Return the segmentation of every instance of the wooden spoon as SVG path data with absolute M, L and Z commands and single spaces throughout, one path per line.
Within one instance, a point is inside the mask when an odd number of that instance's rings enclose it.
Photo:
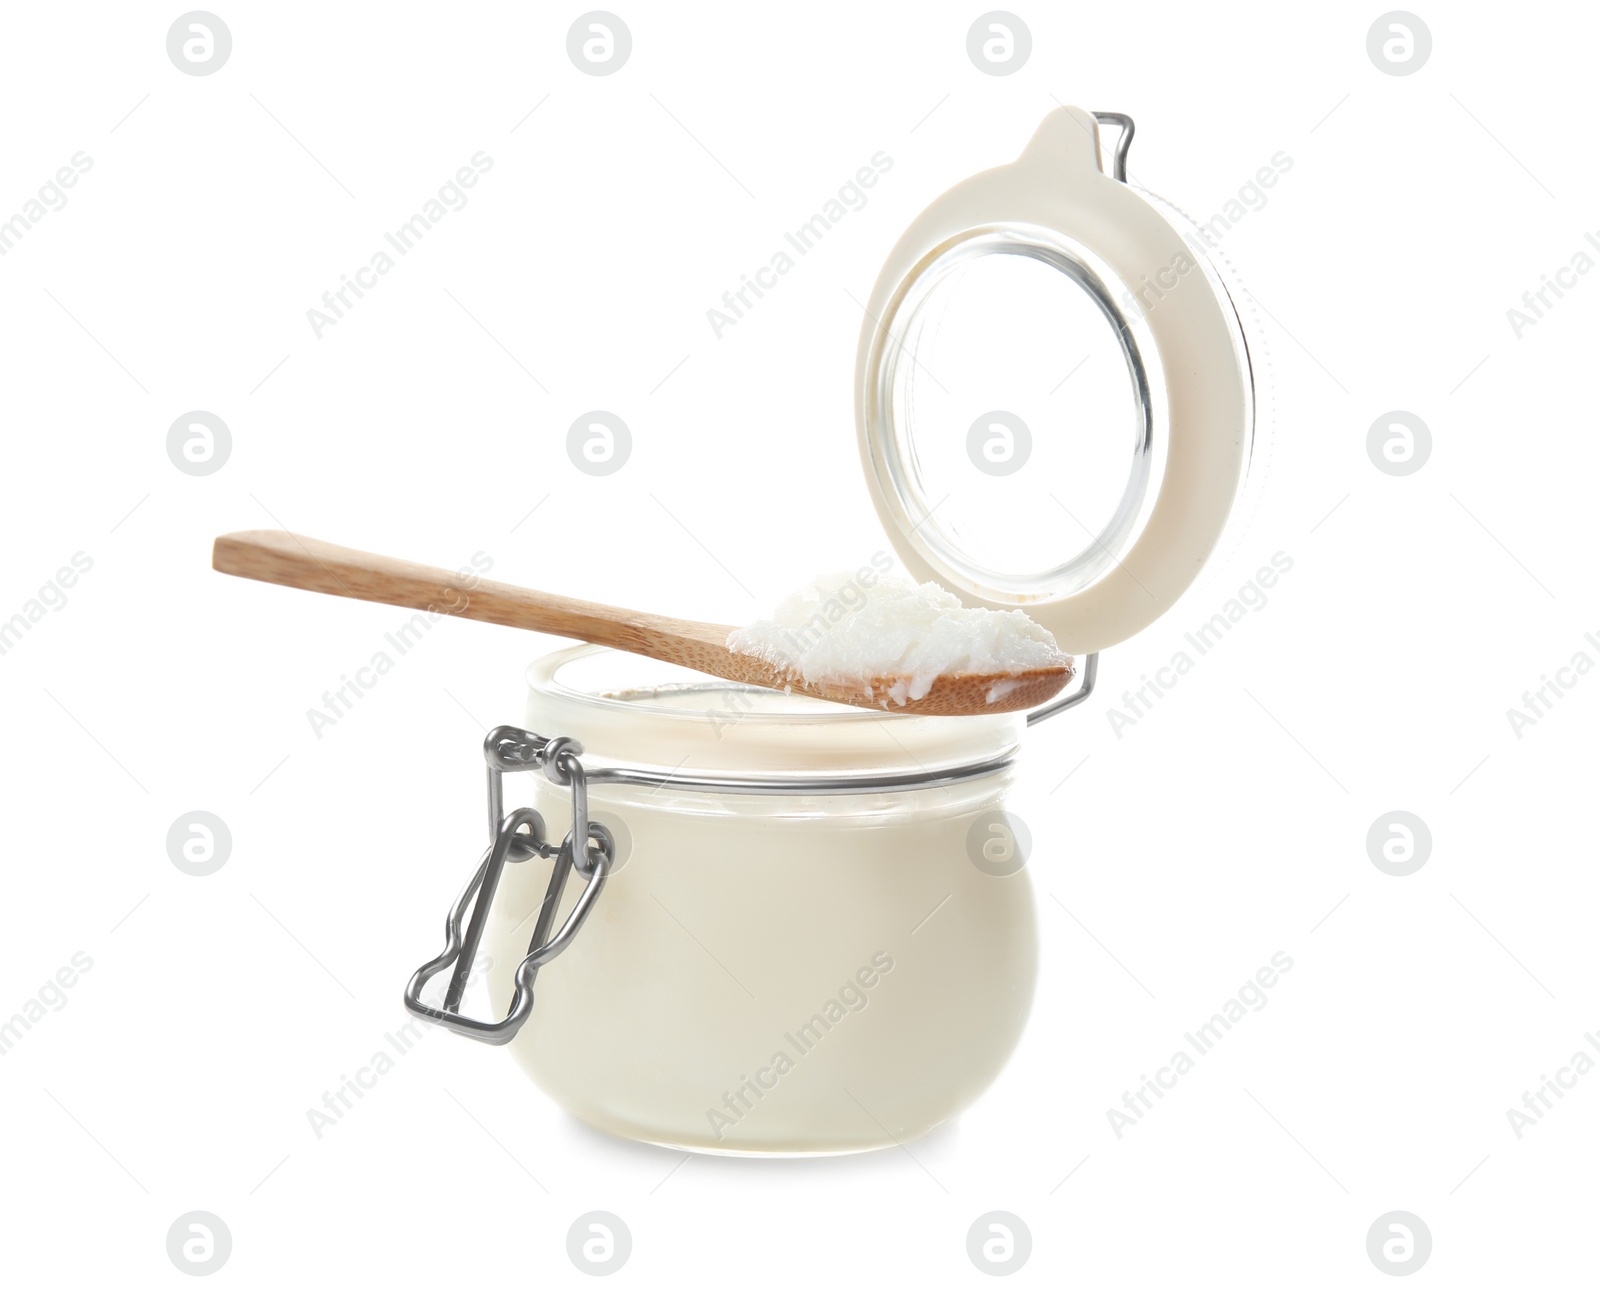
M 459 574 L 351 549 L 281 531 L 261 530 L 220 535 L 213 545 L 213 568 L 228 574 L 329 594 L 480 620 L 599 644 L 665 661 L 736 682 L 801 693 L 843 704 L 925 715 L 970 715 L 1024 710 L 1051 699 L 1071 680 L 1071 659 L 1061 666 L 1006 673 L 941 674 L 924 697 L 897 704 L 885 696 L 897 677 L 874 677 L 871 697 L 861 687 L 813 683 L 757 657 L 733 652 L 726 643 L 732 627 L 648 614 L 482 580 L 465 587 Z

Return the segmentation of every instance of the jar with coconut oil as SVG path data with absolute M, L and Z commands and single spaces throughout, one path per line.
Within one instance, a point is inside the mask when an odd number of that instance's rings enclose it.
M 957 1114 L 994 1079 L 1016 1046 L 1033 998 L 1038 944 L 1024 835 L 1004 808 L 1024 727 L 1084 701 L 1093 687 L 1099 652 L 1140 633 L 1172 608 L 1208 561 L 1240 497 L 1255 444 L 1255 371 L 1227 285 L 1173 210 L 1125 182 L 1131 118 L 1062 107 L 1048 116 L 1017 160 L 959 182 L 914 220 L 891 250 L 865 307 L 853 387 L 866 491 L 911 582 L 832 622 L 810 594 L 729 642 L 807 680 L 861 667 L 864 692 L 891 710 L 855 709 L 717 680 L 592 646 L 563 651 L 533 665 L 525 728 L 498 727 L 485 742 L 491 846 L 447 917 L 445 950 L 414 974 L 405 999 L 414 1014 L 510 1050 L 541 1088 L 580 1120 L 620 1136 L 695 1151 L 786 1156 L 861 1151 L 907 1142 Z M 1032 666 L 1044 646 L 1082 658 L 1077 691 L 1029 712 L 940 717 L 894 713 L 952 667 Z M 499 966 L 488 978 L 496 1019 L 463 1012 L 468 967 L 482 944 Z M 501 776 L 521 769 L 534 786 L 534 807 L 506 808 Z M 451 971 L 442 1004 L 423 1002 L 424 986 Z M 1102 124 L 1119 131 L 1109 162 L 1100 145 Z M 898 680 L 880 693 L 870 674 L 887 667 Z
M 564 730 L 581 743 L 586 767 L 626 765 L 654 783 L 590 783 L 589 816 L 611 829 L 616 847 L 603 896 L 567 950 L 539 970 L 536 1006 L 509 1048 L 545 1093 L 583 1121 L 618 1135 L 681 1149 L 728 1153 L 821 1154 L 876 1149 L 918 1136 L 961 1111 L 993 1080 L 1018 1041 L 1033 997 L 1037 958 L 1034 895 L 1003 808 L 1024 723 L 1020 714 L 957 718 L 891 716 L 728 683 L 607 650 L 583 646 L 545 658 L 531 667 L 527 727 Z M 489 918 L 485 942 L 496 963 L 521 959 L 545 893 L 546 865 L 508 864 Z M 566 789 L 535 775 L 537 810 L 557 820 L 567 811 Z M 490 991 L 497 1013 L 511 1005 L 512 978 L 495 974 Z M 562 919 L 580 894 L 575 888 L 563 898 Z

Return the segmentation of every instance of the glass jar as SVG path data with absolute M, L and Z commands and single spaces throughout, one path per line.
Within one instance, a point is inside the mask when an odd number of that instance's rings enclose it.
M 661 779 L 654 787 L 590 778 L 590 816 L 612 831 L 617 847 L 602 897 L 568 948 L 539 971 L 534 1008 L 510 1048 L 541 1089 L 582 1121 L 618 1135 L 681 1149 L 721 1153 L 825 1154 L 877 1149 L 919 1136 L 961 1111 L 994 1079 L 1017 1043 L 1031 1006 L 1038 958 L 1033 893 L 1001 814 L 1025 720 L 1020 714 L 956 718 L 892 716 L 724 682 L 608 650 L 580 646 L 547 657 L 531 666 L 527 728 L 578 739 L 587 768 L 623 763 Z M 520 961 L 545 894 L 549 865 L 536 861 L 505 866 L 483 941 L 497 965 Z M 559 828 L 570 812 L 566 789 L 535 774 L 537 810 Z M 498 1014 L 512 1004 L 512 973 L 494 969 L 489 992 Z M 898 775 L 930 786 L 873 789 L 860 780 Z M 564 919 L 584 885 L 574 881 L 561 900 Z
M 684 1149 L 769 1155 L 856 1152 L 910 1140 L 959 1112 L 991 1082 L 1018 1043 L 1035 987 L 1037 937 L 1024 846 L 1003 807 L 1023 729 L 1090 696 L 1099 655 L 1165 615 L 1202 570 L 1238 501 L 1255 444 L 1255 378 L 1238 313 L 1222 280 L 1163 207 L 1126 184 L 1131 118 L 1064 107 L 1048 114 L 1018 159 L 959 182 L 916 217 L 889 253 L 864 310 L 853 397 L 863 473 L 889 542 L 915 580 L 940 582 L 972 607 L 1024 610 L 1082 662 L 1079 690 L 1029 713 L 945 718 L 883 714 L 743 687 L 593 647 L 565 651 L 534 664 L 525 730 L 500 726 L 488 739 L 490 850 L 448 917 L 446 950 L 414 974 L 405 999 L 413 1013 L 511 1051 L 541 1087 L 575 1116 L 615 1134 Z M 461 994 L 480 943 L 491 950 L 490 992 L 499 1020 L 462 1015 Z M 531 769 L 537 809 L 504 810 L 501 774 Z M 1100 125 L 1119 129 L 1110 174 L 1101 157 Z M 423 1002 L 422 988 L 452 971 L 442 1003 Z M 1099 346 L 1110 358 L 1059 390 Z

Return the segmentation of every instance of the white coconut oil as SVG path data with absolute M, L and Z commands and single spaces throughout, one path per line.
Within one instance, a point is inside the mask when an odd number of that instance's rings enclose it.
M 1065 666 L 1069 661 L 1047 630 L 1018 610 L 1004 611 L 965 607 L 955 595 L 932 582 L 916 584 L 902 574 L 867 565 L 858 570 L 822 576 L 782 601 L 771 616 L 731 633 L 727 645 L 735 652 L 756 656 L 810 682 L 858 689 L 900 705 L 924 697 L 939 676 L 978 673 L 1006 676 L 1038 668 Z M 1002 680 L 990 702 L 1007 693 Z

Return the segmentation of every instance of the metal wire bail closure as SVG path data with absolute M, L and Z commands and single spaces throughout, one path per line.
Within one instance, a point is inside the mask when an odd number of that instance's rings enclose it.
M 488 800 L 491 843 L 479 867 L 447 914 L 445 950 L 412 974 L 403 999 L 411 1013 L 463 1035 L 496 1046 L 511 1042 L 531 1013 L 534 1002 L 533 984 L 539 968 L 566 949 L 586 920 L 604 884 L 616 852 L 610 831 L 588 819 L 587 778 L 581 760 L 582 746 L 570 738 L 546 738 L 514 727 L 501 725 L 489 733 L 483 745 L 488 771 Z M 555 861 L 527 952 L 515 973 L 515 991 L 507 1015 L 496 1022 L 461 1015 L 459 1008 L 505 863 L 524 861 L 536 855 Z M 572 827 L 558 846 L 546 842 L 543 817 L 531 807 L 504 811 L 502 777 L 506 772 L 542 769 L 553 784 L 571 788 Z M 551 935 L 568 877 L 574 869 L 588 883 L 561 928 Z M 425 1003 L 421 996 L 429 981 L 454 965 L 441 1006 Z

